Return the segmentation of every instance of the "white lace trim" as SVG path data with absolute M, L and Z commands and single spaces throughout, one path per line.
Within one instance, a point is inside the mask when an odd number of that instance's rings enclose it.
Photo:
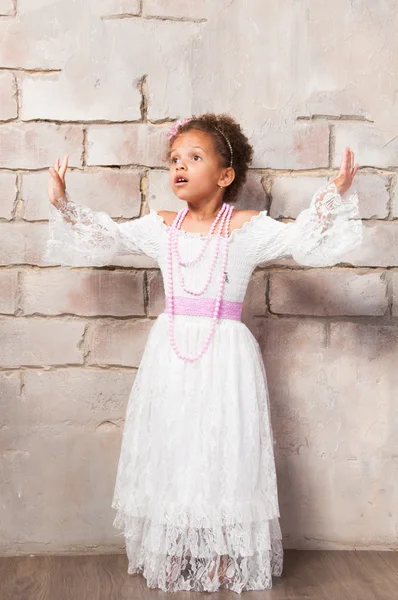
M 318 189 L 314 195 L 310 207 L 299 214 L 295 222 L 283 223 L 266 216 L 264 212 L 260 213 L 258 220 L 251 222 L 254 226 L 248 246 L 249 254 L 254 252 L 253 261 L 257 264 L 281 258 L 292 257 L 297 263 L 310 266 L 331 266 L 343 260 L 346 254 L 361 245 L 363 234 L 363 224 L 359 217 L 358 206 L 358 198 L 356 192 L 344 197 L 339 194 L 336 186 L 332 180 L 327 183 Z
M 117 256 L 136 255 L 145 254 L 153 258 L 157 259 L 159 248 L 159 236 L 160 230 L 156 217 L 157 213 L 153 211 L 143 217 L 117 224 L 106 212 L 94 211 L 85 206 L 77 204 L 67 196 L 64 200 L 59 202 L 59 208 L 50 205 L 49 220 L 49 233 L 44 260 L 49 264 L 58 264 L 76 267 L 81 266 L 102 266 L 110 264 Z
M 283 551 L 280 526 L 278 519 L 260 521 L 245 525 L 239 524 L 214 526 L 210 528 L 179 527 L 167 524 L 155 524 L 148 518 L 132 518 L 119 509 L 114 522 L 115 527 L 124 530 L 129 565 L 128 570 L 130 574 L 141 573 L 146 577 L 148 587 L 161 589 L 166 592 L 187 591 L 204 591 L 213 592 L 223 588 L 240 593 L 244 591 L 272 588 L 272 576 L 281 576 L 283 568 Z

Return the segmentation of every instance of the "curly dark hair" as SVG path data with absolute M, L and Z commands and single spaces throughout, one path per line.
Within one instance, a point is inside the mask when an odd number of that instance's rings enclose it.
M 224 136 L 228 138 L 233 151 L 233 157 L 232 166 L 235 172 L 235 180 L 226 188 L 224 196 L 225 201 L 230 201 L 235 200 L 239 191 L 246 180 L 248 170 L 252 160 L 253 153 L 253 149 L 238 123 L 230 116 L 226 114 L 220 114 L 206 113 L 199 116 L 194 116 L 187 122 L 179 126 L 175 135 L 169 141 L 169 149 L 179 134 L 192 130 L 197 130 L 202 131 L 208 134 L 212 137 L 216 151 L 222 159 L 224 168 L 230 166 L 231 162 L 231 152 L 227 141 Z

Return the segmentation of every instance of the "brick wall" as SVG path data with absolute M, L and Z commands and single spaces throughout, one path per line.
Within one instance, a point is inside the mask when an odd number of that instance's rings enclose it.
M 312 193 L 334 173 L 345 145 L 353 147 L 361 168 L 356 180 L 367 234 L 365 247 L 351 255 L 350 262 L 328 269 L 305 269 L 285 259 L 255 271 L 245 300 L 244 319 L 262 346 L 269 382 L 285 547 L 318 548 L 396 548 L 396 515 L 392 508 L 396 495 L 397 468 L 395 439 L 398 431 L 395 402 L 397 384 L 398 246 L 397 145 L 393 87 L 396 16 L 384 6 L 371 6 L 364 0 L 347 10 L 342 0 L 329 7 L 311 0 L 306 9 L 294 1 L 270 2 L 163 0 L 0 0 L 0 370 L 2 501 L 0 548 L 1 553 L 117 550 L 123 548 L 123 538 L 115 536 L 110 507 L 126 404 L 149 330 L 164 304 L 161 278 L 153 261 L 139 258 L 104 269 L 68 269 L 43 266 L 43 250 L 47 236 L 47 170 L 57 156 L 70 155 L 69 193 L 76 201 L 107 212 L 118 221 L 135 218 L 153 209 L 178 207 L 178 201 L 169 193 L 163 143 L 165 130 L 172 119 L 210 110 L 230 112 L 242 123 L 256 148 L 253 168 L 237 207 L 268 210 L 275 219 L 293 219 L 310 201 Z

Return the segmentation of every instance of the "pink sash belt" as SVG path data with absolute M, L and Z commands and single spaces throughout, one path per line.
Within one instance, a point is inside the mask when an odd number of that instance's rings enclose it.
M 174 297 L 174 315 L 202 316 L 213 317 L 215 304 L 215 299 L 198 298 Z M 222 300 L 220 306 L 219 318 L 231 319 L 236 320 L 241 320 L 242 307 L 242 303 Z M 169 298 L 166 298 L 166 306 L 165 313 L 170 313 L 170 303 Z

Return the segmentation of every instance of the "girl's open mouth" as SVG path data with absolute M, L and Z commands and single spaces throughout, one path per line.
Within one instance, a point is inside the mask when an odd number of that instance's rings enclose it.
M 188 182 L 189 181 L 185 178 L 181 176 L 176 176 L 175 180 L 175 184 L 177 185 L 181 185 Z

